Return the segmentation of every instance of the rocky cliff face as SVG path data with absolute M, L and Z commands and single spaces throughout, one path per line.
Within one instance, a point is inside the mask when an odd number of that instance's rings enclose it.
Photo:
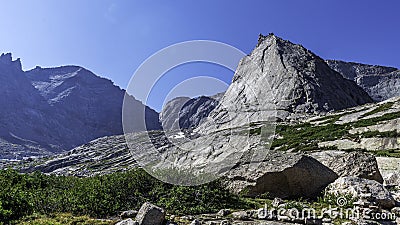
M 55 68 L 36 68 L 26 72 L 22 71 L 20 60 L 12 61 L 11 54 L 3 54 L 0 58 L 0 88 L 1 124 L 0 137 L 3 147 L 0 157 L 7 158 L 18 158 L 33 155 L 44 155 L 67 150 L 100 137 L 113 135 L 122 134 L 122 104 L 125 92 L 108 80 L 97 76 L 84 68 L 75 66 L 66 66 Z M 140 115 L 145 109 L 147 113 L 148 129 L 159 129 L 158 113 L 150 109 L 132 97 L 129 97 L 133 115 Z M 14 146 L 12 149 L 6 146 Z
M 99 137 L 122 134 L 122 108 L 125 91 L 114 85 L 110 80 L 99 77 L 84 68 L 75 66 L 65 66 L 56 68 L 36 68 L 30 71 L 26 72 L 26 76 L 30 79 L 33 85 L 47 101 L 52 107 L 62 111 L 70 117 L 70 123 L 63 125 L 72 130 L 79 127 L 81 131 L 74 134 L 78 136 L 83 140 L 82 144 Z M 158 117 L 158 113 L 148 108 L 131 96 L 129 103 L 132 104 L 131 109 L 134 109 L 134 117 L 139 117 L 138 115 L 147 108 L 147 112 L 146 119 L 149 120 L 148 127 L 149 130 L 159 129 Z
M 209 96 L 201 96 L 193 99 L 186 97 L 179 97 L 174 99 L 170 101 L 164 106 L 162 111 L 160 115 L 160 120 L 162 124 L 164 130 L 179 130 L 197 127 L 203 120 L 208 117 L 209 113 L 218 105 L 220 98 L 224 95 L 221 93 L 216 95 L 208 97 Z
M 376 101 L 383 101 L 393 97 L 399 96 L 400 90 L 400 70 L 390 67 L 371 65 L 362 64 L 358 63 L 346 62 L 335 60 L 327 60 L 328 65 L 333 69 L 341 74 L 346 78 L 350 80 L 353 80 L 361 87 Z
M 260 35 L 258 44 L 251 54 L 240 61 L 232 82 L 216 109 L 211 112 L 210 116 L 215 124 L 221 128 L 231 127 L 256 121 L 270 121 L 274 116 L 281 120 L 290 120 L 312 114 L 317 114 L 357 106 L 373 101 L 364 90 L 357 86 L 355 82 L 345 79 L 338 73 L 330 68 L 323 59 L 301 46 L 282 39 L 270 33 L 267 37 Z M 204 128 L 211 125 L 205 124 Z
M 60 113 L 51 114 L 51 108 L 46 101 L 32 85 L 25 75 L 21 68 L 21 64 L 19 60 L 12 61 L 11 54 L 2 54 L 0 57 L 0 120 L 1 127 L 0 132 L 1 137 L 0 145 L 2 146 L 1 155 L 7 158 L 14 158 L 14 152 L 23 151 L 30 151 L 33 155 L 58 150 L 55 146 L 61 137 L 57 136 L 56 132 L 51 132 L 54 126 L 57 126 Z

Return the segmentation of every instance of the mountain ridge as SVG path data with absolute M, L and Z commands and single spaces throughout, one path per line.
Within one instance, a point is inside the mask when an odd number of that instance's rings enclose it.
M 396 68 L 376 65 L 371 65 L 359 63 L 350 62 L 346 62 L 338 60 L 326 60 L 329 66 L 334 70 L 338 72 L 347 79 L 355 81 L 358 85 L 364 89 L 375 101 L 382 101 L 398 96 L 398 93 L 400 93 L 400 70 Z
M 0 131 L 1 146 L 17 146 L 12 150 L 2 149 L 1 158 L 19 158 L 27 156 L 35 156 L 34 150 L 46 155 L 67 150 L 100 137 L 121 134 L 123 133 L 122 124 L 122 104 L 125 96 L 132 106 L 134 117 L 141 118 L 142 111 L 146 110 L 146 120 L 150 121 L 148 129 L 160 129 L 158 118 L 158 113 L 143 104 L 132 96 L 127 95 L 124 90 L 114 84 L 111 80 L 99 77 L 90 71 L 80 66 L 64 66 L 49 68 L 37 68 L 23 72 L 20 59 L 12 61 L 11 52 L 0 56 L 0 85 L 3 93 L 0 98 L 0 103 L 3 107 L 1 120 L 3 127 Z

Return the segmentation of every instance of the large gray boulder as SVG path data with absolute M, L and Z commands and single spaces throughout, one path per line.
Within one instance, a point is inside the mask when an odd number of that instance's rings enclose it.
M 166 214 L 165 210 L 159 207 L 148 202 L 147 202 L 143 204 L 138 213 L 136 216 L 136 221 L 138 221 L 140 225 L 161 225 L 165 219 Z
M 361 87 L 376 101 L 383 101 L 393 97 L 399 96 L 400 90 L 400 72 L 397 68 L 380 66 L 374 65 L 369 65 L 357 63 L 338 61 L 340 60 L 327 60 L 328 65 L 333 69 L 341 74 L 346 78 L 350 80 L 353 80 Z
M 400 188 L 400 160 L 399 158 L 389 157 L 377 157 L 378 166 L 384 178 L 384 184 L 388 186 L 399 186 Z
M 388 190 L 384 188 L 384 186 L 376 181 L 361 178 L 353 177 L 341 177 L 331 184 L 326 188 L 326 193 L 331 194 L 338 196 L 344 196 L 349 195 L 355 198 L 367 198 L 366 200 L 370 202 L 370 205 L 376 204 L 383 208 L 392 209 L 395 205 L 395 201 L 391 194 Z
M 323 164 L 332 170 L 340 177 L 349 176 L 363 178 L 373 180 L 383 184 L 383 178 L 378 167 L 377 161 L 374 155 L 367 153 L 357 151 L 348 153 L 340 151 L 322 151 L 320 152 L 312 153 L 311 156 L 315 158 Z
M 337 176 L 334 172 L 313 158 L 299 153 L 290 153 L 270 152 L 264 161 L 257 166 L 256 169 L 251 169 L 251 164 L 244 163 L 231 170 L 227 176 L 229 180 L 227 185 L 232 191 L 253 197 L 267 193 L 270 197 L 291 198 L 305 197 L 310 198 L 315 198 L 324 188 L 335 180 Z

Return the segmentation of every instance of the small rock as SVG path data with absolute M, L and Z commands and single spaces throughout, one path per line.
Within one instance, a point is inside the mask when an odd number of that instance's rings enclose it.
M 231 213 L 230 209 L 222 209 L 216 214 L 219 216 L 224 217 L 230 214 Z
M 239 212 L 234 212 L 233 211 L 232 216 L 234 219 L 243 220 L 248 220 L 249 218 L 249 216 L 247 212 L 245 211 L 237 211 Z
M 191 225 L 201 225 L 201 222 L 198 220 L 197 219 L 193 220 L 190 224 Z
M 396 186 L 400 185 L 400 177 L 399 173 L 388 173 L 384 178 L 384 185 L 389 186 Z
M 306 225 L 322 225 L 322 220 L 320 219 L 306 218 L 304 222 Z
M 225 220 L 221 221 L 220 225 L 230 225 L 231 224 L 228 220 Z
M 393 213 L 398 217 L 400 217 L 400 207 L 396 207 L 392 209 L 391 212 Z
M 136 219 L 139 223 L 141 225 L 162 225 L 162 224 L 165 219 L 165 210 L 161 208 L 150 203 L 147 202 L 142 205 L 136 217 Z
M 370 220 L 361 220 L 357 221 L 354 222 L 357 222 L 357 225 L 378 225 L 382 224 L 376 221 Z
M 125 220 L 124 220 L 117 223 L 115 224 L 118 225 L 139 225 L 139 224 L 138 222 L 133 220 L 130 218 Z
M 288 204 L 286 203 L 284 203 L 277 206 L 278 209 L 286 208 Z
M 192 216 L 183 216 L 179 218 L 182 220 L 191 221 L 196 219 Z
M 379 207 L 374 205 L 371 205 L 367 207 L 374 212 L 378 212 L 380 208 Z
M 258 219 L 258 210 L 249 210 L 251 211 L 247 211 L 247 215 L 252 219 Z
M 322 221 L 324 223 L 330 223 L 333 221 L 329 218 L 323 218 Z
M 125 211 L 120 214 L 120 218 L 124 219 L 128 218 L 132 218 L 136 217 L 136 216 L 138 212 L 139 211 L 133 210 L 127 210 L 129 211 Z
M 274 198 L 273 202 L 272 203 L 273 208 L 274 207 L 278 207 L 279 205 L 284 204 L 284 201 L 280 198 Z
M 207 225 L 219 225 L 219 223 L 215 221 L 209 221 L 208 220 Z
M 344 222 L 340 225 L 354 225 L 350 222 Z

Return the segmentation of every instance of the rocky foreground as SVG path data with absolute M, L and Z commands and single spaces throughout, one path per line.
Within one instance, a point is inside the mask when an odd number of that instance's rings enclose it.
M 359 209 L 374 215 L 384 214 L 390 216 L 397 214 L 400 200 L 400 161 L 397 157 L 399 153 L 399 127 L 398 122 L 400 110 L 400 98 L 394 98 L 380 103 L 374 103 L 314 117 L 295 123 L 282 122 L 277 124 L 275 138 L 271 145 L 271 149 L 256 171 L 249 171 L 245 158 L 226 175 L 229 179 L 227 186 L 234 192 L 247 196 L 258 198 L 266 193 L 270 199 L 276 198 L 281 203 L 276 206 L 286 207 L 298 204 L 304 204 L 303 208 L 313 206 L 309 203 L 295 200 L 302 197 L 314 199 L 322 194 L 328 196 L 346 196 L 346 199 Z M 91 176 L 127 170 L 139 166 L 129 149 L 124 136 L 112 136 L 98 139 L 60 156 L 48 159 L 35 160 L 19 165 L 22 172 L 39 171 L 51 174 L 81 176 Z M 273 216 L 266 218 L 260 219 L 256 208 L 252 211 L 234 212 L 227 210 L 216 214 L 175 217 L 171 215 L 165 216 L 166 220 L 174 221 L 179 224 L 188 224 L 197 219 L 193 224 L 270 224 L 270 221 L 313 224 L 328 223 L 338 220 L 330 219 L 302 220 Z M 147 143 L 162 149 L 171 144 L 168 140 L 185 139 L 185 134 L 177 136 L 181 132 L 177 131 L 164 139 L 152 139 L 158 143 Z M 258 133 L 263 127 L 242 127 L 252 130 L 251 134 L 257 141 Z M 135 137 L 138 143 L 147 144 L 140 134 Z M 396 224 L 391 216 L 382 222 Z M 290 131 L 297 133 L 302 138 L 299 138 Z M 304 142 L 308 137 L 311 142 Z M 332 202 L 332 207 L 339 207 Z M 280 199 L 295 199 L 285 201 Z M 160 133 L 155 135 L 166 136 Z M 270 203 L 269 207 L 274 206 Z

